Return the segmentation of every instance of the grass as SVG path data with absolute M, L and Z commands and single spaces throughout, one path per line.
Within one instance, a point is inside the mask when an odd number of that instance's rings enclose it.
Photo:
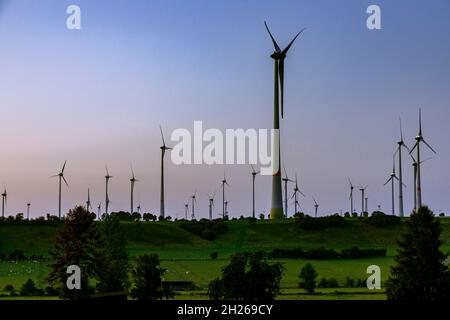
M 356 219 L 347 219 L 348 223 L 344 226 L 340 227 L 309 231 L 299 230 L 292 220 L 282 221 L 259 221 L 255 224 L 244 221 L 227 221 L 229 230 L 212 241 L 205 240 L 181 228 L 179 223 L 162 222 L 137 224 L 131 222 L 121 223 L 128 241 L 128 251 L 131 257 L 147 253 L 158 253 L 161 259 L 163 267 L 167 269 L 165 280 L 191 280 L 200 290 L 179 293 L 176 298 L 202 299 L 207 298 L 204 291 L 210 281 L 219 275 L 222 268 L 227 263 L 230 255 L 238 252 L 263 250 L 267 251 L 277 248 L 293 248 L 300 247 L 307 249 L 323 246 L 337 250 L 354 246 L 362 248 L 388 248 L 387 257 L 349 260 L 338 259 L 322 260 L 286 259 L 278 260 L 285 266 L 285 273 L 281 281 L 282 293 L 278 299 L 385 299 L 384 292 L 359 289 L 340 288 L 336 289 L 319 289 L 317 294 L 312 296 L 306 295 L 298 288 L 298 275 L 302 266 L 307 263 L 313 264 L 319 275 L 318 280 L 323 277 L 337 279 L 341 286 L 344 285 L 346 277 L 367 279 L 366 268 L 373 264 L 381 267 L 382 283 L 387 279 L 396 249 L 396 238 L 404 226 L 397 226 L 378 228 L 361 222 Z M 48 251 L 52 248 L 59 227 L 19 225 L 19 226 L 0 226 L 0 251 L 7 253 L 15 249 L 23 250 L 27 256 L 34 255 L 41 255 L 49 259 Z M 17 290 L 29 278 L 33 279 L 39 287 L 46 288 L 44 280 L 48 272 L 49 260 L 33 262 L 29 261 L 17 263 L 9 262 L 0 262 L 0 295 L 6 284 L 12 284 Z M 441 218 L 443 247 L 443 251 L 450 251 L 450 219 Z M 217 260 L 212 260 L 209 255 L 213 252 L 218 252 L 219 256 Z

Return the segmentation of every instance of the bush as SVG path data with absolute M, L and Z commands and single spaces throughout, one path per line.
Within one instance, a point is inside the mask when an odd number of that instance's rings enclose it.
M 216 278 L 209 283 L 208 288 L 208 295 L 211 301 L 212 300 L 221 300 L 224 294 L 224 287 L 223 280 L 219 278 Z
M 8 284 L 4 287 L 3 291 L 10 292 L 15 291 L 15 289 L 13 285 L 9 284 Z
M 27 259 L 27 258 L 22 250 L 14 250 L 9 254 L 8 259 L 12 261 L 23 261 Z
M 23 296 L 39 296 L 44 295 L 44 291 L 43 290 L 36 287 L 34 282 L 32 279 L 28 279 L 22 286 L 20 289 L 20 295 Z
M 49 286 L 47 286 L 44 291 L 45 291 L 45 295 L 48 296 L 59 296 L 59 290 L 54 288 L 55 287 Z
M 187 231 L 192 233 L 206 240 L 211 240 L 215 239 L 219 235 L 225 233 L 228 229 L 227 225 L 221 220 L 212 220 L 214 221 L 206 220 L 197 221 L 183 222 L 180 226 Z
M 335 251 L 332 249 L 327 249 L 324 247 L 320 247 L 316 249 L 310 249 L 309 251 L 305 252 L 305 258 L 310 259 L 318 260 L 321 259 L 334 259 L 339 258 L 339 254 Z
M 339 227 L 343 226 L 347 223 L 344 218 L 338 215 L 335 215 L 323 217 L 313 218 L 309 216 L 301 217 L 300 215 L 296 217 L 297 226 L 301 229 L 306 230 L 318 230 L 333 227 Z
M 396 216 L 390 215 L 386 215 L 383 213 L 378 211 L 374 211 L 372 215 L 373 216 L 369 217 L 361 218 L 361 221 L 368 224 L 372 225 L 376 227 L 386 227 L 401 224 L 401 218 Z
M 347 288 L 351 288 L 355 287 L 355 280 L 349 277 L 346 277 L 345 283 L 345 287 Z
M 212 260 L 216 260 L 218 257 L 218 252 L 212 252 L 210 255 L 210 256 Z
M 357 247 L 354 247 L 350 248 L 341 250 L 340 257 L 343 259 L 353 259 L 369 257 L 377 257 L 386 256 L 388 250 L 384 249 L 361 249 Z
M 327 278 L 321 278 L 317 286 L 320 288 L 339 288 L 339 284 L 337 280 L 333 278 L 325 279 Z

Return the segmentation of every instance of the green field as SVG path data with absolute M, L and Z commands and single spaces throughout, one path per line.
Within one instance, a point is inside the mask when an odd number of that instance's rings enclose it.
M 158 253 L 161 259 L 163 267 L 167 269 L 164 280 L 191 280 L 199 289 L 192 292 L 180 292 L 176 299 L 207 299 L 205 291 L 208 282 L 219 275 L 222 267 L 227 263 L 230 254 L 247 251 L 270 250 L 277 248 L 300 248 L 308 249 L 323 246 L 337 250 L 354 246 L 362 248 L 388 248 L 388 257 L 346 260 L 342 259 L 321 260 L 286 259 L 278 260 L 285 266 L 285 273 L 281 282 L 282 292 L 278 299 L 385 299 L 384 291 L 375 292 L 364 289 L 352 288 L 318 289 L 318 295 L 307 296 L 298 286 L 298 274 L 301 267 L 308 262 L 313 264 L 320 277 L 335 278 L 343 287 L 346 277 L 365 279 L 367 266 L 374 264 L 380 266 L 382 271 L 382 281 L 386 280 L 396 249 L 396 238 L 404 226 L 397 226 L 378 228 L 361 222 L 356 219 L 348 219 L 346 226 L 312 231 L 299 230 L 292 220 L 282 221 L 260 221 L 256 223 L 245 221 L 227 221 L 228 231 L 212 241 L 205 240 L 182 229 L 179 223 L 164 222 L 144 223 L 122 223 L 128 242 L 128 250 L 131 257 L 146 253 Z M 42 255 L 46 259 L 50 259 L 48 252 L 52 247 L 58 227 L 21 225 L 21 226 L 0 226 L 0 251 L 7 253 L 15 249 L 23 250 L 27 256 L 34 255 Z M 30 277 L 41 287 L 47 286 L 43 280 L 48 272 L 49 260 L 42 261 L 10 262 L 0 262 L 0 294 L 6 284 L 11 284 L 18 288 Z M 450 251 L 450 219 L 441 218 L 444 239 L 443 250 Z M 218 252 L 219 257 L 216 261 L 210 258 L 210 252 Z

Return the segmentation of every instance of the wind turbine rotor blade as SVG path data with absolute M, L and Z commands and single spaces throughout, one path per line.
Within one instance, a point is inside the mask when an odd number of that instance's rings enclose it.
M 437 154 L 435 150 L 425 141 L 427 140 L 422 140 L 425 145 L 434 153 Z
M 274 38 L 270 31 L 268 26 L 265 20 L 264 22 L 266 29 L 268 32 L 272 41 L 276 52 L 280 52 L 281 50 Z
M 422 127 L 421 112 L 421 108 L 419 108 L 419 135 L 422 136 Z
M 68 188 L 69 188 L 69 186 L 64 176 L 62 176 L 62 178 Z
M 399 118 L 400 130 L 401 142 L 403 142 L 403 136 L 402 123 L 401 118 Z
M 283 120 L 284 116 L 284 60 L 286 59 L 282 58 L 279 62 L 279 75 L 280 91 L 280 95 L 281 113 L 281 117 Z
M 164 137 L 161 125 L 159 126 L 162 140 L 164 148 L 166 146 L 165 143 Z
M 286 55 L 292 45 L 299 35 L 303 33 L 306 28 L 302 29 L 300 32 L 299 31 L 293 39 L 289 44 L 282 52 L 283 55 Z
M 64 173 L 65 167 L 66 167 L 67 159 L 64 163 L 63 168 L 62 166 L 62 171 L 60 172 Z
M 410 151 L 409 153 L 412 154 L 412 153 L 416 148 L 418 144 L 418 142 L 416 142 L 416 143 Z

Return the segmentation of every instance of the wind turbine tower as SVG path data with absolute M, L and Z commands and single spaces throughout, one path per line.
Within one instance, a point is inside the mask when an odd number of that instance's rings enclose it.
M 61 194 L 62 190 L 61 185 L 62 187 L 62 182 L 63 180 L 67 187 L 69 187 L 67 182 L 64 176 L 64 172 L 66 165 L 67 161 L 65 161 L 63 166 L 61 172 L 56 175 L 52 176 L 54 177 L 58 177 L 59 179 L 59 196 L 58 201 L 59 199 L 58 206 L 58 215 L 60 219 L 61 217 Z
M 108 167 L 106 166 L 105 186 L 106 190 L 105 199 L 105 215 L 108 215 L 109 211 L 109 205 L 110 201 L 109 196 L 109 181 L 112 177 L 113 178 L 109 173 Z
M 226 214 L 225 201 L 226 203 L 225 196 L 225 185 L 228 186 L 230 186 L 229 185 L 226 178 L 225 171 L 224 172 L 224 177 L 222 181 L 222 214 L 222 218 L 225 219 Z
M 29 216 L 31 203 L 27 203 L 27 220 L 29 220 Z
M 316 200 L 317 199 L 313 198 L 315 205 L 314 204 L 315 210 L 315 217 L 317 217 L 319 205 Z
M 139 181 L 140 180 L 136 179 L 133 168 L 131 165 L 131 170 L 132 176 L 130 180 L 131 185 L 130 196 L 130 214 L 133 214 L 134 210 L 134 189 L 135 183 Z
M 398 144 L 398 147 L 396 152 L 398 155 L 399 177 L 399 213 L 400 217 L 404 217 L 404 206 L 403 187 L 404 185 L 403 180 L 402 159 L 402 148 L 404 148 L 410 152 L 410 150 L 406 144 L 404 142 L 403 138 L 402 123 L 400 118 L 400 141 L 396 144 Z
M 281 118 L 284 118 L 284 64 L 287 53 L 293 43 L 304 30 L 301 30 L 293 39 L 284 50 L 281 50 L 271 33 L 265 21 L 264 23 L 274 46 L 274 51 L 271 57 L 274 61 L 274 120 L 273 129 L 280 131 L 280 122 L 279 117 L 281 108 Z M 283 211 L 281 169 L 281 155 L 280 136 L 279 134 L 274 144 L 277 151 L 273 152 L 274 157 L 278 157 L 278 159 L 273 158 L 273 163 L 278 165 L 273 174 L 272 181 L 272 207 L 270 213 L 270 219 L 282 219 L 286 216 Z
M 2 217 L 5 217 L 5 208 L 7 205 L 7 191 L 5 186 L 4 191 L 1 195 L 2 197 Z
M 349 198 L 350 202 L 350 215 L 352 215 L 354 211 L 353 202 L 353 193 L 354 187 L 349 177 L 348 180 L 350 188 L 350 194 Z
M 160 147 L 161 151 L 161 176 L 160 197 L 160 216 L 164 218 L 165 216 L 165 205 L 164 186 L 164 160 L 165 154 L 167 150 L 171 150 L 172 148 L 166 146 L 162 128 L 160 125 L 160 129 L 162 141 L 162 146 Z
M 251 175 L 252 173 L 252 217 L 255 218 L 255 182 L 256 174 L 257 176 L 260 172 L 261 171 L 256 171 L 252 165 L 251 166 L 252 170 Z
M 421 109 L 419 109 L 419 132 L 417 136 L 415 137 L 416 143 L 410 152 L 410 155 L 416 148 L 417 152 L 416 156 L 417 168 L 417 179 L 415 187 L 416 187 L 417 191 L 417 204 L 416 209 L 420 208 L 422 206 L 421 179 L 421 163 L 420 143 L 423 142 L 432 152 L 436 154 L 435 150 L 430 146 L 424 138 L 422 134 L 422 126 L 421 113 Z
M 394 184 L 395 180 L 399 180 L 396 174 L 395 169 L 395 161 L 393 165 L 393 170 L 391 174 L 390 173 L 390 178 L 388 179 L 384 185 L 385 187 L 390 181 L 391 183 L 391 192 L 392 210 L 392 215 L 395 215 L 395 197 Z
M 289 217 L 288 216 L 288 196 L 287 198 L 288 189 L 287 191 L 288 186 L 288 182 L 294 182 L 293 180 L 289 179 L 289 178 L 286 171 L 285 167 L 283 166 L 285 177 L 281 179 L 284 183 L 284 194 L 285 200 L 284 198 L 285 206 L 285 218 Z

